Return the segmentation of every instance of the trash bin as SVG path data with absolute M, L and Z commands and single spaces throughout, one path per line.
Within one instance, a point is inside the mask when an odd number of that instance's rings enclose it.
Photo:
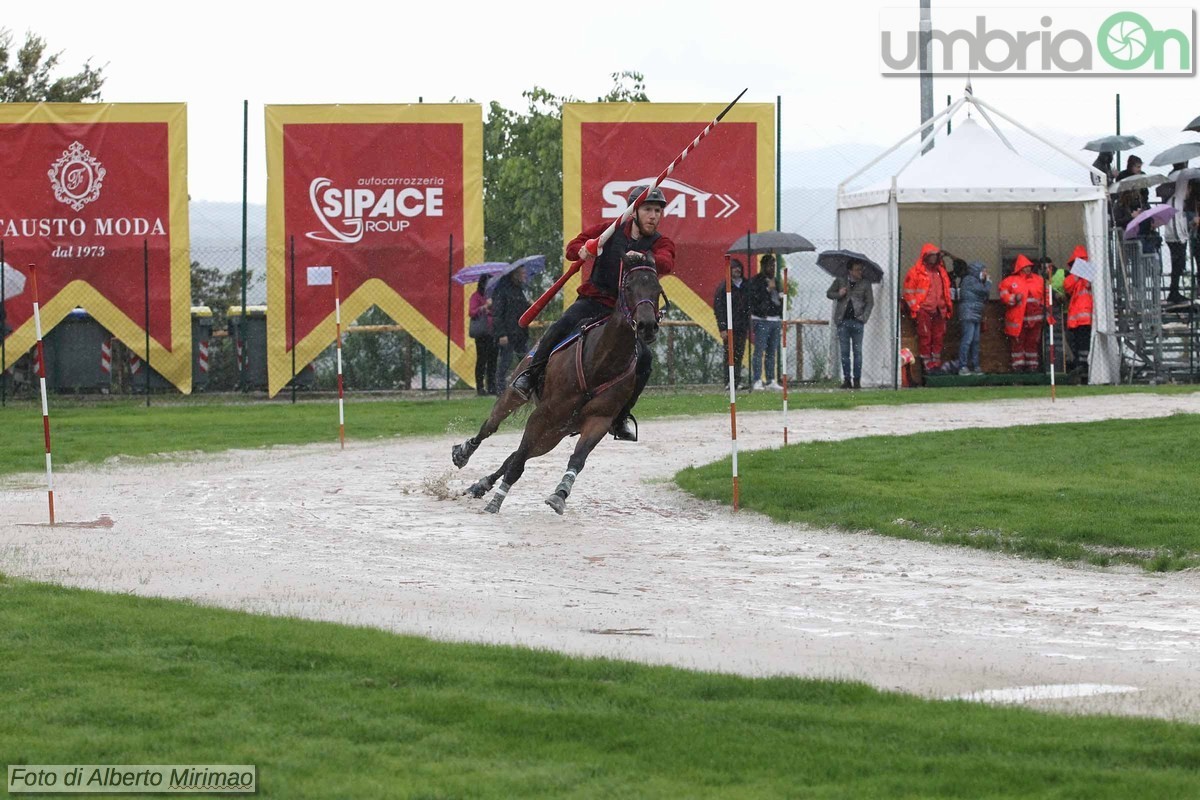
M 243 314 L 242 306 L 230 306 L 228 313 L 230 336 L 234 338 L 234 346 L 241 363 L 241 387 L 244 391 L 255 390 L 264 390 L 268 389 L 266 306 L 248 306 Z M 314 366 L 310 364 L 297 370 L 294 383 L 298 389 L 313 389 L 316 377 Z
M 213 317 L 211 309 L 205 306 L 195 306 L 191 308 L 193 357 L 192 366 L 192 383 L 193 391 L 205 391 L 209 383 L 210 365 L 209 349 L 213 330 Z
M 131 390 L 135 393 L 143 393 L 147 391 L 147 373 L 149 373 L 149 385 L 151 391 L 158 392 L 175 389 L 173 385 L 153 369 L 153 361 L 149 370 L 138 355 L 131 348 L 128 353 Z
M 244 313 L 242 306 L 230 306 L 228 310 L 229 333 L 233 340 L 233 344 L 240 369 L 239 376 L 239 384 L 242 391 L 257 390 L 267 390 L 267 351 L 266 306 L 247 306 Z
M 48 389 L 55 391 L 90 392 L 109 392 L 112 384 L 112 336 L 84 309 L 76 308 L 43 338 Z

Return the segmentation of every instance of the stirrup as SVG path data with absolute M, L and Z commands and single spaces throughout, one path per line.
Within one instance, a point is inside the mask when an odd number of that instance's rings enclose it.
M 638 426 L 637 421 L 633 414 L 629 413 L 613 422 L 611 432 L 614 438 L 619 441 L 625 441 L 638 442 Z

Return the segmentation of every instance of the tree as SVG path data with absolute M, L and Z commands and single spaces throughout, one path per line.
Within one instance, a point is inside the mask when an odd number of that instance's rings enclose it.
M 103 68 L 95 68 L 87 60 L 79 73 L 53 78 L 62 52 L 47 54 L 47 41 L 28 31 L 24 43 L 15 53 L 15 60 L 10 64 L 13 54 L 13 36 L 10 30 L 0 28 L 0 102 L 78 102 L 99 100 L 104 81 Z
M 511 260 L 533 253 L 544 253 L 552 267 L 537 280 L 532 290 L 536 292 L 548 285 L 564 247 L 562 232 L 562 103 L 575 101 L 536 86 L 522 94 L 529 105 L 524 113 L 507 109 L 493 101 L 484 128 L 484 196 L 486 227 L 485 248 L 488 260 Z M 597 98 L 597 102 L 647 102 L 644 79 L 640 73 L 626 71 L 612 74 L 613 86 L 605 96 Z
M 241 272 L 223 272 L 216 268 L 203 266 L 194 260 L 190 267 L 192 304 L 210 307 L 214 330 L 228 329 L 228 308 L 241 305 Z M 231 390 L 237 386 L 239 376 L 235 352 L 235 344 L 229 337 L 209 341 L 209 388 L 213 390 Z M 251 278 L 252 272 L 248 270 L 247 281 Z

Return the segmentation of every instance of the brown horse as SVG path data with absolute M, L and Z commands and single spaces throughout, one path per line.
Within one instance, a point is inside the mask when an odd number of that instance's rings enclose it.
M 510 489 L 522 475 L 527 461 L 553 450 L 564 437 L 576 434 L 580 437 L 561 482 L 546 502 L 559 514 L 564 513 L 567 498 L 589 454 L 610 429 L 611 425 L 634 391 L 638 348 L 654 344 L 661 316 L 657 299 L 664 296 L 654 267 L 640 266 L 622 271 L 618 300 L 611 315 L 585 328 L 578 337 L 555 352 L 548 361 L 542 390 L 535 396 L 536 406 L 526 423 L 521 443 L 496 472 L 477 481 L 465 493 L 479 499 L 501 479 L 485 510 L 497 514 Z M 527 401 L 509 387 L 499 398 L 477 435 L 452 448 L 452 460 L 456 467 L 463 468 L 479 445 L 496 431 L 502 422 Z M 529 356 L 516 369 L 523 369 Z

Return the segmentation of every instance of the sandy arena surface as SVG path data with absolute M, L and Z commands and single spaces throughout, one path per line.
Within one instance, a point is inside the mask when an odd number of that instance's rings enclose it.
M 499 462 L 516 443 L 515 433 L 493 437 L 461 473 L 449 464 L 454 436 L 354 444 L 343 451 L 324 445 L 110 462 L 102 467 L 67 471 L 58 476 L 59 520 L 98 525 L 45 527 L 45 486 L 35 474 L 0 480 L 0 569 L 13 575 L 108 591 L 190 599 L 229 608 L 357 624 L 445 639 L 516 644 L 757 676 L 778 674 L 846 678 L 929 697 L 988 692 L 979 698 L 1046 708 L 1200 719 L 1200 571 L 1160 574 L 1034 561 L 964 549 L 790 525 L 692 500 L 668 480 L 683 466 L 710 462 L 728 451 L 728 420 L 719 416 L 647 421 L 638 445 L 606 441 L 593 453 L 561 519 L 542 503 L 561 477 L 573 440 L 531 465 L 497 517 L 482 512 L 483 503 L 458 496 L 464 487 Z M 792 412 L 793 442 L 1026 423 L 1153 417 L 1200 410 L 1200 394 L 1111 396 L 1058 401 L 1013 401 Z M 738 418 L 742 449 L 778 446 L 779 414 L 757 413 Z

